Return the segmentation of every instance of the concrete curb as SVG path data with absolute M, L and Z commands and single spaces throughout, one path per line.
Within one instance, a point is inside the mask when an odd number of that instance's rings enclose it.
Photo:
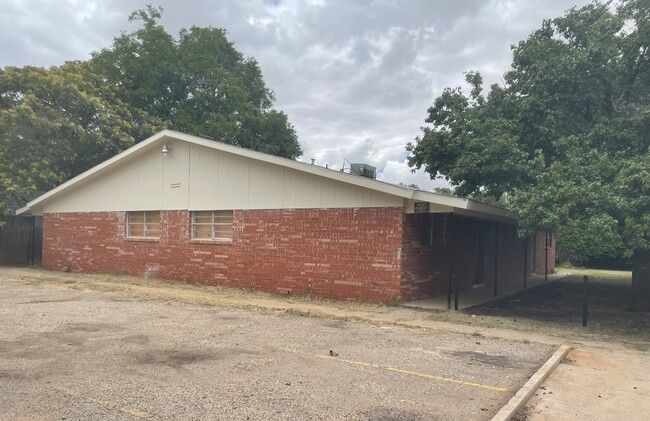
M 561 345 L 547 361 L 524 385 L 496 415 L 490 421 L 508 421 L 517 412 L 523 408 L 539 387 L 560 363 L 572 348 L 570 345 Z

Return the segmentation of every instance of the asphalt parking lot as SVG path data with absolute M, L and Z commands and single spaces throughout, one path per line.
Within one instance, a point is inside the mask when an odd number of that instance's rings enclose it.
M 236 309 L 138 298 L 131 296 L 42 287 L 0 278 L 0 420 L 132 420 L 136 419 L 299 420 L 487 420 L 494 415 L 555 350 L 549 345 L 435 331 L 301 316 L 264 310 Z

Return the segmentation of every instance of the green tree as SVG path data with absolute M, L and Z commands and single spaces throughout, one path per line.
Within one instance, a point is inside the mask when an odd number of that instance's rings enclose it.
M 400 182 L 399 181 L 398 185 L 415 189 L 419 189 L 419 186 L 417 184 L 413 183 L 408 184 L 408 185 L 404 183 Z
M 436 193 L 446 195 L 452 195 L 454 194 L 453 190 L 447 187 L 436 187 L 432 190 Z
M 131 107 L 142 110 L 164 121 L 169 128 L 196 135 L 203 135 L 224 142 L 292 159 L 297 158 L 302 152 L 294 129 L 285 114 L 272 108 L 275 97 L 266 86 L 258 63 L 252 58 L 245 58 L 228 39 L 225 29 L 193 27 L 181 30 L 177 40 L 158 23 L 163 9 L 147 6 L 147 8 L 133 12 L 128 19 L 142 23 L 141 27 L 133 32 L 122 34 L 114 39 L 112 47 L 93 53 L 92 62 L 97 72 L 116 87 L 119 98 Z
M 22 68 L 8 67 L 0 70 L 0 214 L 6 214 L 8 205 L 23 204 L 38 192 L 46 191 L 132 145 L 143 136 L 156 130 L 156 120 L 137 110 L 132 110 L 119 100 L 110 86 L 102 83 L 86 62 L 69 62 L 61 66 L 48 69 L 28 66 Z
M 0 68 L 0 218 L 8 213 L 8 206 L 24 204 L 39 192 L 46 191 L 144 139 L 165 127 L 192 134 L 208 136 L 221 141 L 288 158 L 295 158 L 302 154 L 295 131 L 284 113 L 273 108 L 274 95 L 265 85 L 259 66 L 254 59 L 244 58 L 227 38 L 223 29 L 193 27 L 181 30 L 178 40 L 171 36 L 158 22 L 162 10 L 150 7 L 131 13 L 130 20 L 141 22 L 141 27 L 132 33 L 124 33 L 114 39 L 112 47 L 93 54 L 93 58 L 85 62 L 70 62 L 47 69 L 29 66 Z
M 574 238 L 579 229 L 581 244 L 574 244 L 574 251 L 587 252 L 587 245 L 600 244 L 593 252 L 611 254 L 631 252 L 633 256 L 633 307 L 650 309 L 650 33 L 650 3 L 640 0 L 624 0 L 616 6 L 595 2 L 584 7 L 571 9 L 562 17 L 546 21 L 524 41 L 513 47 L 512 70 L 506 73 L 504 86 L 493 85 L 485 96 L 480 75 L 474 72 L 465 74 L 471 90 L 468 95 L 460 88 L 445 90 L 430 109 L 422 135 L 406 147 L 412 153 L 410 164 L 417 168 L 423 167 L 434 177 L 439 173 L 444 174 L 460 195 L 491 198 L 508 207 L 528 232 L 545 229 L 558 231 L 560 238 Z
M 406 147 L 412 154 L 408 162 L 418 169 L 422 167 L 435 178 L 439 172 L 454 186 L 455 193 L 462 196 L 475 195 L 483 195 L 499 197 L 505 192 L 519 186 L 528 171 L 525 152 L 517 147 L 517 138 L 514 132 L 514 123 L 487 105 L 498 101 L 482 96 L 482 78 L 477 72 L 468 72 L 465 80 L 472 86 L 470 95 L 465 95 L 461 88 L 447 88 L 428 110 L 429 115 L 424 122 L 432 124 L 422 128 L 424 134 Z M 495 87 L 494 98 L 501 94 L 499 89 Z

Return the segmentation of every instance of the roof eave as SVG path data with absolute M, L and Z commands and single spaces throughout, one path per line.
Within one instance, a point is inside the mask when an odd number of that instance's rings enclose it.
M 345 173 L 298 161 L 266 154 L 256 151 L 166 129 L 157 133 L 62 184 L 31 201 L 24 207 L 18 210 L 21 214 L 28 212 L 37 206 L 42 207 L 42 203 L 89 177 L 106 169 L 129 156 L 164 138 L 171 140 L 178 140 L 272 164 L 319 176 L 406 199 L 420 200 L 483 214 L 493 215 L 502 218 L 508 218 L 507 211 L 504 209 L 463 198 L 416 190 L 403 186 L 395 185 Z
M 500 219 L 504 219 L 512 221 L 517 221 L 510 217 L 506 209 L 472 200 L 470 199 L 422 191 L 415 191 L 413 195 L 413 200 L 427 201 L 471 212 L 475 212 L 479 214 L 495 216 Z
M 16 210 L 16 215 L 19 215 L 26 214 L 30 213 L 31 209 L 28 205 L 25 206 Z

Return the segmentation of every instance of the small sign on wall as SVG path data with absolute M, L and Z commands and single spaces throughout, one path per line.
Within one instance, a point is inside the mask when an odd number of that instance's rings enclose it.
M 429 213 L 430 209 L 430 203 L 428 202 L 415 202 L 414 205 L 414 213 Z

